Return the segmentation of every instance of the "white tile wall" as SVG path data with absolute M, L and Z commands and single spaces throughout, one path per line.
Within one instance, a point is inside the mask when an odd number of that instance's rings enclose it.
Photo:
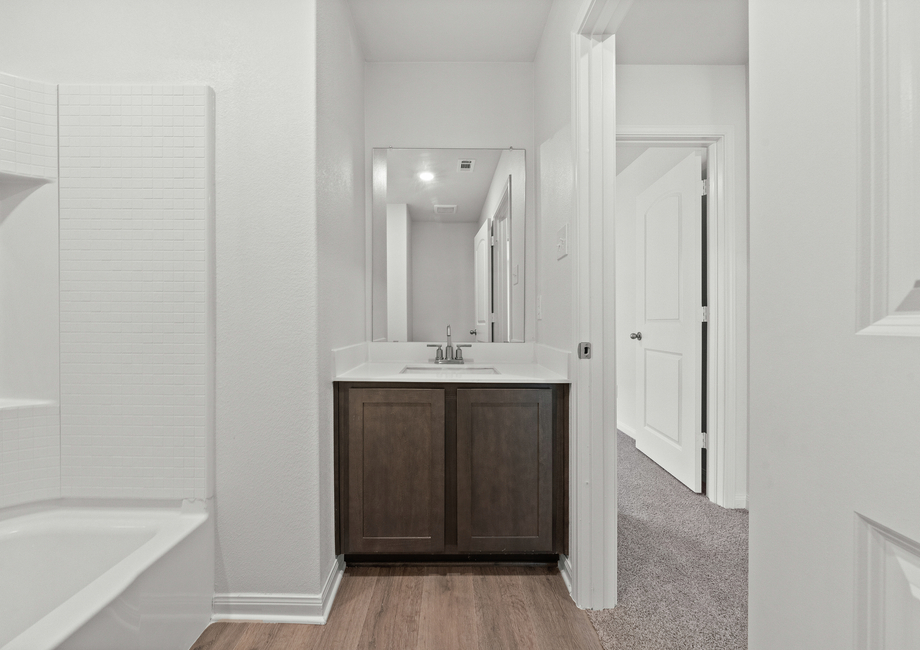
M 207 362 L 206 287 L 206 227 L 208 210 L 207 143 L 209 89 L 204 87 L 98 86 L 60 86 L 61 387 L 61 488 L 63 497 L 198 498 L 206 497 Z
M 59 498 L 60 494 L 60 430 L 59 407 L 55 403 L 23 406 L 0 406 L 0 508 L 39 500 Z
M 19 175 L 57 178 L 57 86 L 20 78 L 0 73 L 0 171 Z

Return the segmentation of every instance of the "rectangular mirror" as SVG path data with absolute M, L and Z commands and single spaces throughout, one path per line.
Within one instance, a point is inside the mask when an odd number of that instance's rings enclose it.
M 442 342 L 449 324 L 454 342 L 524 342 L 525 151 L 516 149 L 388 149 L 373 149 L 372 236 L 372 340 Z

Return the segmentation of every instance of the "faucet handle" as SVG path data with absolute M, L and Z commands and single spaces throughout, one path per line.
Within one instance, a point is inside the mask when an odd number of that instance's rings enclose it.
M 427 347 L 437 347 L 435 360 L 440 361 L 444 359 L 442 347 L 442 344 L 428 344 Z
M 455 360 L 459 361 L 463 361 L 462 350 L 460 349 L 466 347 L 471 349 L 471 344 L 456 344 Z

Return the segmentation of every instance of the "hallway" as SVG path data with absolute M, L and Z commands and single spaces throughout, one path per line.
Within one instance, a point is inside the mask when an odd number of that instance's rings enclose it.
M 614 609 L 587 612 L 606 649 L 655 650 L 744 650 L 747 646 L 748 514 L 746 510 L 727 510 L 690 491 L 636 449 L 632 438 L 618 432 L 618 559 L 618 606 Z

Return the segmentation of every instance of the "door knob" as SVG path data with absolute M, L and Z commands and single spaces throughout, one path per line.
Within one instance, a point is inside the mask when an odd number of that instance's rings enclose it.
M 631 333 L 630 336 L 631 339 L 640 340 L 641 342 L 642 338 L 642 334 L 641 332 L 637 332 L 635 333 Z

